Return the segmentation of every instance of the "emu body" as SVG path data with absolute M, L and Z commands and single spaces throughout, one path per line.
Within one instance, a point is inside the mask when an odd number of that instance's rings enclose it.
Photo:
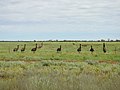
M 21 50 L 21 52 L 24 52 L 26 48 L 26 44 L 24 44 L 24 46 Z
M 61 44 L 59 48 L 57 48 L 57 52 L 60 52 L 61 50 Z
M 36 47 L 31 49 L 31 50 L 34 54 L 37 49 L 37 45 L 36 43 Z
M 77 50 L 80 54 L 81 51 L 81 43 L 80 46 Z
M 106 53 L 106 47 L 104 42 L 103 45 L 103 52 Z
M 93 46 L 92 48 L 92 44 L 90 49 L 91 53 L 95 52 L 94 51 Z
M 17 48 L 14 48 L 13 51 L 16 52 L 18 51 L 19 47 L 19 45 L 17 45 Z

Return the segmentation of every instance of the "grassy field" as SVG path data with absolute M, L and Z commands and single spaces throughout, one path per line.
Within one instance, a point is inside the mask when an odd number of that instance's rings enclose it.
M 44 44 L 42 48 L 37 50 L 36 53 L 31 52 L 31 49 L 36 46 L 34 45 L 37 43 L 38 45 L 42 43 L 41 42 L 0 42 L 0 60 L 31 60 L 114 60 L 119 61 L 120 57 L 120 42 L 108 42 L 106 43 L 107 53 L 105 54 L 103 53 L 102 48 L 102 42 L 45 42 L 42 44 Z M 26 51 L 22 53 L 21 52 L 19 49 L 19 51 L 17 52 L 13 52 L 13 48 L 14 48 L 18 45 L 20 45 L 20 50 L 22 48 L 25 43 L 26 45 Z M 60 44 L 62 47 L 62 52 L 60 53 L 56 53 L 56 50 L 59 46 Z M 91 45 L 93 45 L 93 48 L 95 49 L 95 53 L 94 51 L 93 56 L 89 50 Z M 82 49 L 81 53 L 78 53 L 77 50 L 78 46 L 79 48 L 79 44 L 82 44 Z M 115 46 L 117 50 L 116 55 L 115 53 Z M 74 45 L 72 44 L 74 43 Z
M 34 45 L 37 43 L 38 45 L 42 43 L 41 42 L 0 42 L 0 90 L 120 90 L 120 42 L 106 42 L 107 53 L 105 54 L 103 53 L 102 48 L 102 42 L 44 42 L 42 48 L 38 49 L 35 53 L 31 52 L 31 49 L 36 46 Z M 20 50 L 17 52 L 13 52 L 13 48 L 15 48 L 19 43 L 21 49 L 25 43 L 26 45 L 26 51 L 25 52 L 21 52 Z M 77 49 L 79 46 L 79 44 L 82 44 L 82 49 L 81 53 L 77 53 Z M 56 50 L 61 44 L 62 48 L 62 52 L 57 53 Z M 90 51 L 89 51 L 91 44 L 95 50 L 95 51 L 92 55 Z M 115 46 L 116 48 L 116 54 L 115 51 Z

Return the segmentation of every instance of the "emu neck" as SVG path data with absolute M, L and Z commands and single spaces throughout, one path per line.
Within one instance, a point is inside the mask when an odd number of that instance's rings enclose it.
M 17 49 L 19 49 L 19 45 L 18 44 Z
M 61 46 L 60 44 L 60 48 L 61 50 Z
M 35 48 L 37 49 L 37 43 Z
M 91 47 L 92 49 L 92 46 Z
M 80 43 L 80 47 L 81 49 L 81 45 Z
M 26 45 L 24 45 L 24 48 L 26 48 Z
M 104 42 L 103 47 L 105 47 L 105 43 Z

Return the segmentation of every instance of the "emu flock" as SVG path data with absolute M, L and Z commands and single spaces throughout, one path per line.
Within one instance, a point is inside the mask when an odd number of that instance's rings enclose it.
M 103 52 L 106 53 L 107 51 L 106 50 L 106 46 L 104 42 L 103 45 Z M 91 47 L 89 51 L 91 52 L 92 55 L 94 51 L 95 51 L 92 45 L 91 46 Z M 81 51 L 81 43 L 79 47 L 77 50 L 80 54 Z
M 37 49 L 39 49 L 43 47 L 43 43 L 40 44 L 42 45 L 37 46 L 37 44 L 35 44 L 35 47 L 30 50 L 34 53 L 35 53 Z M 23 52 L 26 50 L 26 44 L 24 44 L 24 47 L 20 49 L 22 53 Z M 13 49 L 13 52 L 17 52 L 19 49 L 19 45 L 17 45 L 17 47 Z
M 38 44 L 36 43 L 34 48 L 31 49 L 31 50 L 34 54 L 38 48 L 39 49 L 43 47 L 43 43 L 41 43 L 38 47 Z M 78 47 L 77 51 L 79 54 L 82 50 L 82 45 L 80 43 L 79 49 Z M 106 53 L 107 52 L 105 43 L 103 43 L 103 52 Z M 24 44 L 23 48 L 20 49 L 22 53 L 23 52 L 26 50 L 26 44 Z M 94 51 L 95 51 L 92 45 L 91 44 L 91 48 L 89 50 L 91 53 L 92 55 Z M 19 49 L 19 45 L 17 45 L 17 47 L 13 49 L 13 52 L 17 52 Z M 62 48 L 60 44 L 60 47 L 56 49 L 57 53 L 62 51 Z M 83 44 L 83 46 L 84 46 L 84 45 Z M 115 49 L 116 49 L 116 48 L 115 47 Z

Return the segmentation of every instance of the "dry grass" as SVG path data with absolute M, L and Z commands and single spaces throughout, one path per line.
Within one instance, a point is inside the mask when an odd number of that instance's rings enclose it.
M 83 62 L 57 61 L 50 60 L 46 61 L 43 60 L 39 62 L 32 61 L 34 62 L 15 62 L 17 61 L 11 62 L 1 62 L 0 65 L 0 75 L 4 77 L 1 77 L 0 80 L 0 90 L 119 90 L 120 88 L 120 67 L 119 63 L 115 64 L 107 63 L 106 62 L 102 63 L 96 62 L 91 60 Z M 90 64 L 87 62 L 90 62 L 94 64 Z

